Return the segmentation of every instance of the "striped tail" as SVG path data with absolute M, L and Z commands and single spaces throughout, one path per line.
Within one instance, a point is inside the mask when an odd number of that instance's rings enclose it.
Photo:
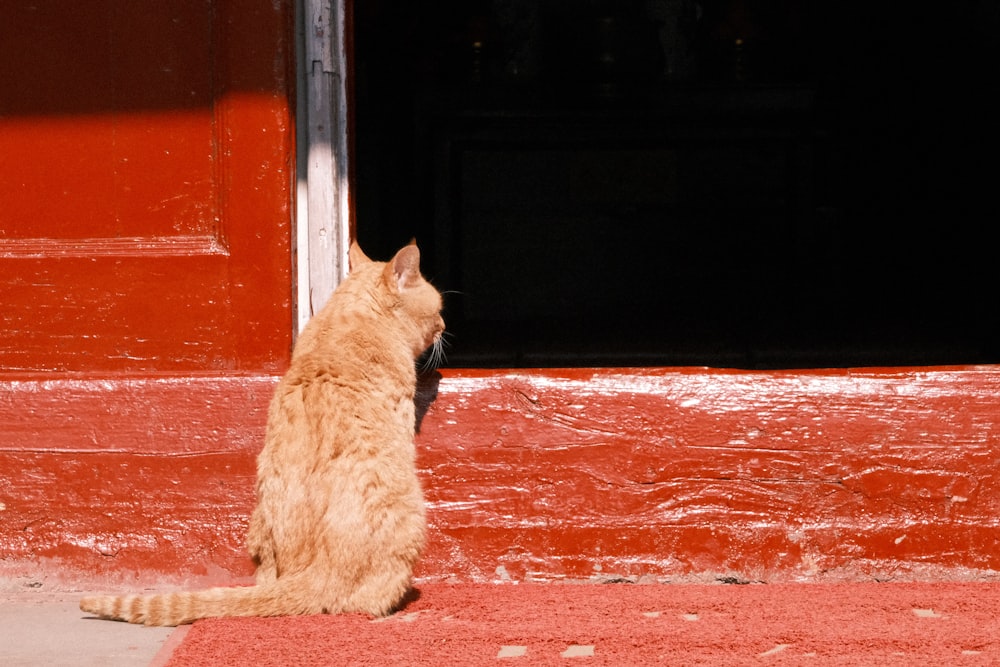
M 286 580 L 252 587 L 217 588 L 191 592 L 180 592 L 146 595 L 104 596 L 89 596 L 80 600 L 80 609 L 102 618 L 152 626 L 173 626 L 191 623 L 202 618 L 229 616 L 272 616 L 317 613 L 323 611 L 321 606 L 313 610 L 309 602 L 311 595 L 294 595 L 287 584 L 293 583 Z

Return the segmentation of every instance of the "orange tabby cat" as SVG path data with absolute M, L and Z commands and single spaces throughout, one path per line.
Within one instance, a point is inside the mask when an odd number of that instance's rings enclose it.
M 259 616 L 351 612 L 385 615 L 397 608 L 410 587 L 412 570 L 424 543 L 425 521 L 422 494 L 415 469 L 414 425 L 415 359 L 432 346 L 437 353 L 444 327 L 441 296 L 419 273 L 419 251 L 415 244 L 404 247 L 388 263 L 374 262 L 352 243 L 350 276 L 337 288 L 327 305 L 306 325 L 293 352 L 290 368 L 281 380 L 270 405 L 264 449 L 258 457 L 257 506 L 250 521 L 248 547 L 257 564 L 256 586 L 139 596 L 100 596 L 83 598 L 80 608 L 101 617 L 151 625 L 176 625 L 214 616 Z

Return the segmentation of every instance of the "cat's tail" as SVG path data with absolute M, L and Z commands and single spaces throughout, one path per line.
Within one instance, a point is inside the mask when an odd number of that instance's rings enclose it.
M 303 591 L 297 591 L 294 577 L 265 584 L 247 587 L 219 588 L 188 592 L 179 592 L 145 595 L 105 596 L 89 596 L 80 600 L 80 609 L 106 619 L 123 621 L 150 626 L 173 626 L 187 624 L 202 618 L 230 616 L 272 616 L 317 613 L 325 610 L 320 606 L 314 609 L 310 599 L 314 597 Z

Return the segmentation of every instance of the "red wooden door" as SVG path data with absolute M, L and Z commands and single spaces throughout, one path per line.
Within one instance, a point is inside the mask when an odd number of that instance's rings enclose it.
M 221 535 L 240 543 L 253 497 L 253 460 L 261 442 L 267 399 L 289 356 L 292 338 L 291 234 L 294 173 L 294 49 L 292 0 L 173 0 L 153 3 L 118 0 L 37 3 L 17 0 L 0 2 L 0 555 L 0 576 L 37 576 L 46 572 L 69 578 L 163 568 L 176 573 L 212 571 L 212 561 L 232 570 L 252 569 L 242 549 L 214 558 Z
M 76 3 L 3 2 L 0 14 L 0 371 L 142 372 L 279 371 L 288 357 L 292 333 L 290 234 L 294 172 L 293 121 L 290 92 L 294 62 L 291 3 L 250 0 L 177 0 L 165 3 L 96 0 Z

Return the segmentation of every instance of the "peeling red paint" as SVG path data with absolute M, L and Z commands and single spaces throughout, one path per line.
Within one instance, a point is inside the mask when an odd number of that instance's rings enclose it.
M 729 571 L 764 579 L 802 578 L 838 572 L 854 577 L 940 566 L 1000 570 L 1000 496 L 997 492 L 1000 376 L 994 368 L 972 369 L 887 369 L 762 373 L 670 369 L 515 372 L 464 371 L 447 375 L 420 432 L 420 459 L 428 474 L 427 495 L 440 546 L 425 563 L 426 576 L 465 575 L 468 568 L 489 579 L 498 564 L 513 578 L 581 578 L 607 573 L 666 576 Z
M 742 580 L 946 576 L 1000 570 L 1000 368 L 797 371 L 760 373 L 695 369 L 590 369 L 511 371 L 447 371 L 422 387 L 418 453 L 431 527 L 428 548 L 417 575 L 425 580 L 568 579 L 599 577 L 731 576 Z M 0 574 L 142 582 L 236 579 L 252 573 L 242 542 L 253 499 L 254 458 L 263 436 L 265 411 L 276 377 L 139 378 L 125 383 L 77 380 L 4 383 L 0 395 L 0 554 Z

